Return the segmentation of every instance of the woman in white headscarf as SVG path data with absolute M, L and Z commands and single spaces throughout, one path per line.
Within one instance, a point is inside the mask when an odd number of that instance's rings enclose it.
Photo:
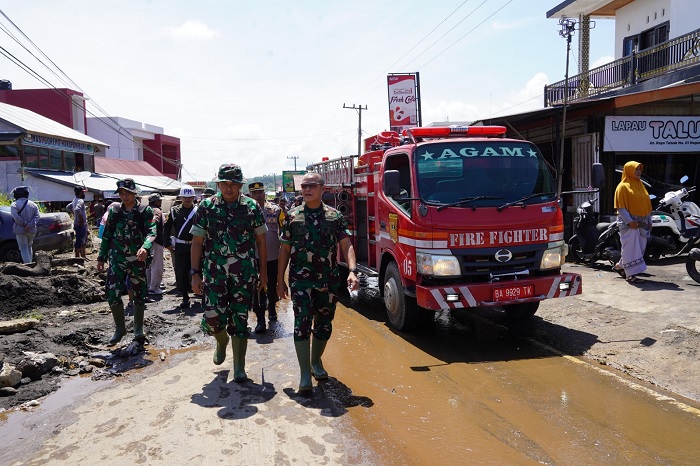
M 618 214 L 619 232 L 622 246 L 621 259 L 614 267 L 615 271 L 632 283 L 639 282 L 638 274 L 646 270 L 647 266 L 644 260 L 644 253 L 651 228 L 651 218 L 650 214 L 652 209 L 650 197 L 640 178 L 643 167 L 641 163 L 630 161 L 625 164 L 621 181 L 618 185 L 615 192 L 614 206 Z

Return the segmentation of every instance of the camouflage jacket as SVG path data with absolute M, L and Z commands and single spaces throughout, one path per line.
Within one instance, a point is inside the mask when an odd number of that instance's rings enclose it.
M 225 202 L 219 192 L 217 194 L 200 202 L 194 217 L 194 224 L 190 230 L 191 234 L 195 236 L 204 237 L 203 264 L 203 270 L 213 270 L 230 262 L 228 258 L 233 258 L 234 262 L 238 260 L 255 260 L 256 248 L 255 235 L 264 234 L 267 230 L 262 210 L 254 200 L 242 194 L 238 200 L 230 204 Z
M 308 209 L 305 204 L 293 208 L 288 212 L 283 225 L 280 237 L 282 243 L 291 246 L 289 279 L 291 283 L 301 281 L 323 286 L 328 286 L 334 278 L 339 278 L 339 272 L 337 266 L 337 247 L 341 240 L 348 238 L 350 234 L 347 222 L 337 210 L 323 203 L 319 209 Z
M 125 211 L 122 203 L 114 203 L 109 206 L 107 219 L 98 256 L 98 261 L 106 262 L 108 258 L 123 257 L 135 257 L 138 250 L 142 247 L 150 252 L 151 247 L 156 237 L 156 224 L 153 218 L 154 214 L 150 207 L 142 204 L 137 199 L 135 207 L 129 211 Z

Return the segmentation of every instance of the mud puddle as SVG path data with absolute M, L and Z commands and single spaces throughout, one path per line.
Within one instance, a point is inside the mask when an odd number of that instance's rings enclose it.
M 698 404 L 609 371 L 603 371 L 578 359 L 562 357 L 530 342 L 487 320 L 467 317 L 456 319 L 448 311 L 438 315 L 435 327 L 421 335 L 397 334 L 386 325 L 379 303 L 360 301 L 352 304 L 359 312 L 339 306 L 334 323 L 334 336 L 327 349 L 328 367 L 358 395 L 370 396 L 373 402 L 372 409 L 349 411 L 355 426 L 375 450 L 388 452 L 391 464 L 430 464 L 438 461 L 444 464 L 522 463 L 528 461 L 550 464 L 576 464 L 584 457 L 590 464 L 681 464 L 700 457 L 700 447 L 696 440 L 700 427 L 700 412 Z

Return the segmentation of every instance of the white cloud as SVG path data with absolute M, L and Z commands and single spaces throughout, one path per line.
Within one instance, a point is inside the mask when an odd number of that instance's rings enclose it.
M 543 106 L 543 96 L 544 86 L 549 83 L 549 79 L 545 73 L 539 72 L 527 81 L 524 87 L 515 90 L 509 93 L 509 98 L 501 101 L 501 105 L 497 106 L 493 105 L 493 115 L 499 115 L 519 113 L 542 108 Z
M 195 20 L 190 20 L 177 27 L 166 27 L 161 29 L 161 31 L 170 37 L 177 40 L 186 41 L 192 40 L 199 41 L 207 41 L 221 36 L 220 30 L 212 29 L 203 22 Z
M 591 69 L 594 68 L 607 64 L 611 62 L 615 59 L 613 56 L 602 56 L 594 61 L 590 66 Z
M 428 124 L 439 121 L 450 121 L 454 122 L 459 121 L 471 121 L 479 117 L 479 111 L 476 106 L 459 101 L 447 101 L 443 100 L 432 106 L 429 102 L 424 101 L 422 105 L 422 113 L 423 124 Z

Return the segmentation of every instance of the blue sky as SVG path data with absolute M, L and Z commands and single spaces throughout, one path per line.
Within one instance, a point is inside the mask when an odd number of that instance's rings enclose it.
M 145 1 L 29 0 L 21 2 L 0 0 L 0 9 L 102 109 L 87 107 L 101 117 L 105 113 L 164 127 L 166 134 L 182 138 L 183 180 L 209 180 L 222 162 L 238 162 L 248 177 L 294 169 L 294 156 L 300 168 L 325 156 L 333 157 L 356 153 L 358 116 L 354 110 L 343 109 L 343 104 L 368 106 L 362 113 L 363 134 L 370 135 L 388 129 L 386 73 L 420 72 L 423 121 L 466 121 L 542 108 L 543 85 L 564 79 L 567 42 L 558 35 L 558 21 L 544 17 L 561 0 L 462 0 L 433 2 L 364 0 L 344 1 L 202 1 L 155 0 Z M 598 20 L 591 34 L 591 67 L 613 60 L 614 20 Z M 2 32 L 0 44 L 57 87 L 67 86 Z M 0 55 L 0 78 L 11 80 L 15 89 L 47 87 Z M 572 41 L 570 75 L 577 73 L 577 36 Z

